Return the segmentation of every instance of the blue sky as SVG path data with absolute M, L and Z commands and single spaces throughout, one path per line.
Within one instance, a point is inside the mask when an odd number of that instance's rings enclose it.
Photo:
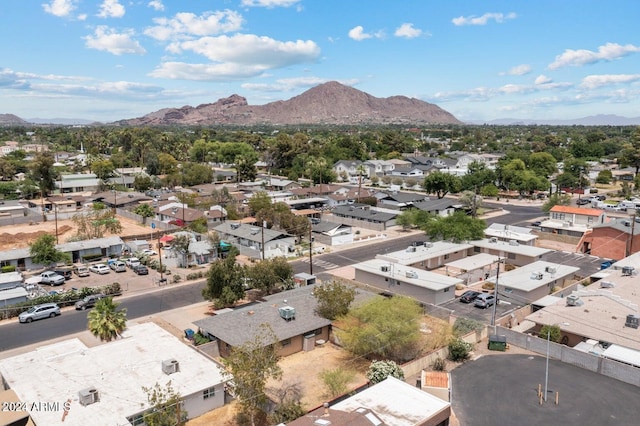
M 0 9 L 0 111 L 24 118 L 82 118 L 106 122 L 136 117 L 167 107 L 195 106 L 239 93 L 254 105 L 288 99 L 324 82 L 335 80 L 378 97 L 404 95 L 435 103 L 464 121 L 502 118 L 543 119 L 569 119 L 598 114 L 615 114 L 630 117 L 640 116 L 640 0 L 506 0 L 502 1 L 404 0 L 4 0 Z

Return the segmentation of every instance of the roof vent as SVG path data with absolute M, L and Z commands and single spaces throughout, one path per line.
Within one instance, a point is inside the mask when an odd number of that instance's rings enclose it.
M 637 330 L 640 324 L 640 316 L 638 315 L 632 314 L 628 314 L 626 318 L 625 325 L 625 327 L 629 327 Z
M 389 266 L 385 265 L 384 265 L 380 267 L 380 270 L 383 272 L 389 272 Z
M 635 268 L 631 266 L 623 266 L 622 269 L 622 276 L 630 276 L 634 274 L 635 272 Z
M 429 242 L 425 242 L 424 245 L 424 247 L 428 248 L 432 248 L 433 247 L 433 243 Z
M 498 241 L 496 237 L 492 237 L 489 239 L 489 243 L 497 243 L 497 241 Z
M 405 250 L 408 252 L 416 252 L 416 247 L 414 246 L 410 246 Z
M 414 271 L 406 271 L 406 274 L 405 274 L 407 278 L 418 278 L 418 276 L 416 272 Z
M 556 267 L 548 266 L 545 268 L 545 272 L 549 273 L 550 274 L 555 274 L 557 272 Z
M 520 243 L 516 240 L 512 240 L 514 239 L 510 240 L 509 241 L 509 245 L 514 246 L 518 246 L 519 244 Z
M 230 225 L 231 229 L 238 229 L 241 225 L 237 223 L 231 223 Z
M 162 363 L 162 370 L 165 374 L 169 375 L 175 373 L 179 371 L 179 363 L 177 360 L 173 359 L 169 359 L 167 360 L 163 360 Z
M 294 308 L 290 306 L 284 306 L 279 308 L 279 313 L 281 317 L 287 321 L 295 320 L 295 308 Z
M 615 284 L 613 282 L 607 281 L 600 281 L 600 288 L 611 288 L 615 287 Z
M 543 278 L 543 273 L 539 272 L 532 272 L 531 277 L 529 277 L 533 280 L 542 280 Z
M 252 227 L 250 231 L 251 236 L 252 235 L 255 235 L 259 233 L 260 232 L 260 228 Z
M 81 405 L 86 406 L 95 403 L 99 401 L 99 394 L 96 388 L 90 387 L 79 391 L 78 395 L 79 397 L 79 401 Z
M 570 295 L 566 297 L 566 306 L 581 306 L 583 303 L 582 299 L 581 301 L 578 295 Z

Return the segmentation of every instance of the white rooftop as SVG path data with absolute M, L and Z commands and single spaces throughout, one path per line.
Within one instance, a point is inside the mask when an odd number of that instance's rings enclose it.
M 490 249 L 494 250 L 498 250 L 504 253 L 511 253 L 531 257 L 538 257 L 554 251 L 555 250 L 540 247 L 511 243 L 507 241 L 492 241 L 489 239 L 484 239 L 480 240 L 474 240 L 469 243 L 477 247 Z
M 607 349 L 603 351 L 602 355 L 603 357 L 611 359 L 635 366 L 640 367 L 640 353 L 639 351 L 615 345 L 610 345 Z
M 445 265 L 446 267 L 451 268 L 455 268 L 466 271 L 472 271 L 486 266 L 495 263 L 500 259 L 499 256 L 494 255 L 487 253 L 480 253 L 475 255 L 447 263 Z
M 571 293 L 579 298 L 581 306 L 567 306 L 566 296 L 558 302 L 528 315 L 526 319 L 542 325 L 566 323 L 560 327 L 564 331 L 596 340 L 640 351 L 640 330 L 624 326 L 628 314 L 640 315 L 640 291 L 640 275 L 622 276 L 621 271 L 612 271 L 605 280 L 598 281 L 581 290 Z M 605 288 L 601 287 L 603 282 L 607 284 Z
M 390 376 L 386 379 L 332 406 L 332 409 L 350 412 L 363 408 L 371 410 L 388 426 L 401 426 L 425 424 L 430 419 L 444 410 L 449 409 L 450 404 L 418 388 L 395 378 Z
M 556 280 L 570 276 L 579 270 L 580 268 L 567 265 L 559 264 L 543 261 L 537 261 L 507 272 L 501 272 L 498 281 L 498 285 L 502 287 L 515 289 L 528 292 L 550 283 Z M 496 283 L 496 277 L 491 277 L 486 281 Z
M 436 291 L 451 287 L 463 282 L 463 280 L 443 275 L 404 265 L 392 263 L 383 259 L 376 258 L 353 265 L 355 269 L 395 279 L 406 283 Z M 381 267 L 387 267 L 388 271 L 383 271 Z
M 484 232 L 486 237 L 495 237 L 509 240 L 510 238 L 518 241 L 529 242 L 538 238 L 538 236 L 532 233 L 530 228 L 521 227 L 496 223 L 494 223 L 487 227 Z
M 460 244 L 442 241 L 428 242 L 424 246 L 410 247 L 399 251 L 376 255 L 376 258 L 403 265 L 410 265 L 449 254 L 455 253 L 473 248 L 473 244 Z
M 165 330 L 153 323 L 145 323 L 128 327 L 121 339 L 89 348 L 76 338 L 40 347 L 33 351 L 0 361 L 0 373 L 4 380 L 23 402 L 64 402 L 71 399 L 71 407 L 63 424 L 81 426 L 102 424 L 117 425 L 129 424 L 126 418 L 147 409 L 147 396 L 142 387 L 152 387 L 157 383 L 163 386 L 170 380 L 175 391 L 184 397 L 224 382 L 221 370 L 218 365 L 189 347 Z M 37 425 L 49 425 L 60 424 L 62 411 L 34 411 L 30 414 Z M 84 406 L 79 403 L 78 391 L 94 386 L 99 396 L 99 402 Z M 170 375 L 164 374 L 161 362 L 173 358 L 179 362 L 179 371 Z

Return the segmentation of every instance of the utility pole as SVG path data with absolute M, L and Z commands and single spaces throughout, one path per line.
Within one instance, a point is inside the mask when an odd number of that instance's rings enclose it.
M 55 225 L 56 243 L 57 244 L 59 244 L 58 238 L 58 220 L 57 209 L 57 205 L 54 201 L 52 204 L 52 205 L 54 208 Z
M 161 248 L 162 245 L 160 241 L 160 233 L 158 229 L 156 233 L 157 234 L 158 248 L 159 263 L 160 279 L 160 284 L 161 286 L 164 281 L 163 274 L 162 255 Z M 155 228 L 155 223 L 152 222 L 152 227 Z
M 498 257 L 496 279 L 494 289 L 494 302 L 492 315 L 491 324 L 494 328 L 494 334 L 497 334 L 497 327 L 495 322 L 496 318 L 496 312 L 498 301 L 498 284 L 499 280 L 500 264 L 502 260 Z
M 310 275 L 313 275 L 313 265 L 312 250 L 313 242 L 312 231 L 312 227 L 310 224 L 309 229 L 309 255 Z
M 264 234 L 264 230 L 266 226 L 266 221 L 263 220 L 262 226 L 261 229 L 261 249 L 262 259 L 260 260 L 265 260 L 265 245 Z

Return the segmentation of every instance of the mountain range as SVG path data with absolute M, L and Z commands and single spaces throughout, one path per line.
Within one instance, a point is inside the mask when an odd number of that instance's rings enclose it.
M 413 98 L 402 96 L 393 96 L 386 98 L 378 98 L 357 89 L 333 81 L 316 86 L 288 100 L 272 102 L 262 105 L 249 105 L 245 97 L 235 94 L 212 103 L 202 104 L 195 107 L 165 108 L 137 118 L 124 119 L 108 124 L 122 126 L 198 125 L 202 126 L 221 125 L 369 125 L 401 124 L 412 125 L 434 124 L 545 125 L 568 126 L 572 125 L 591 126 L 621 126 L 640 125 L 640 117 L 628 118 L 615 115 L 599 115 L 573 119 L 542 120 L 506 118 L 487 121 L 471 120 L 464 123 L 448 112 L 436 105 Z M 32 124 L 81 125 L 104 124 L 81 119 L 66 118 L 46 119 L 38 118 L 24 119 L 12 114 L 0 114 L 0 126 L 14 125 L 23 126 Z

